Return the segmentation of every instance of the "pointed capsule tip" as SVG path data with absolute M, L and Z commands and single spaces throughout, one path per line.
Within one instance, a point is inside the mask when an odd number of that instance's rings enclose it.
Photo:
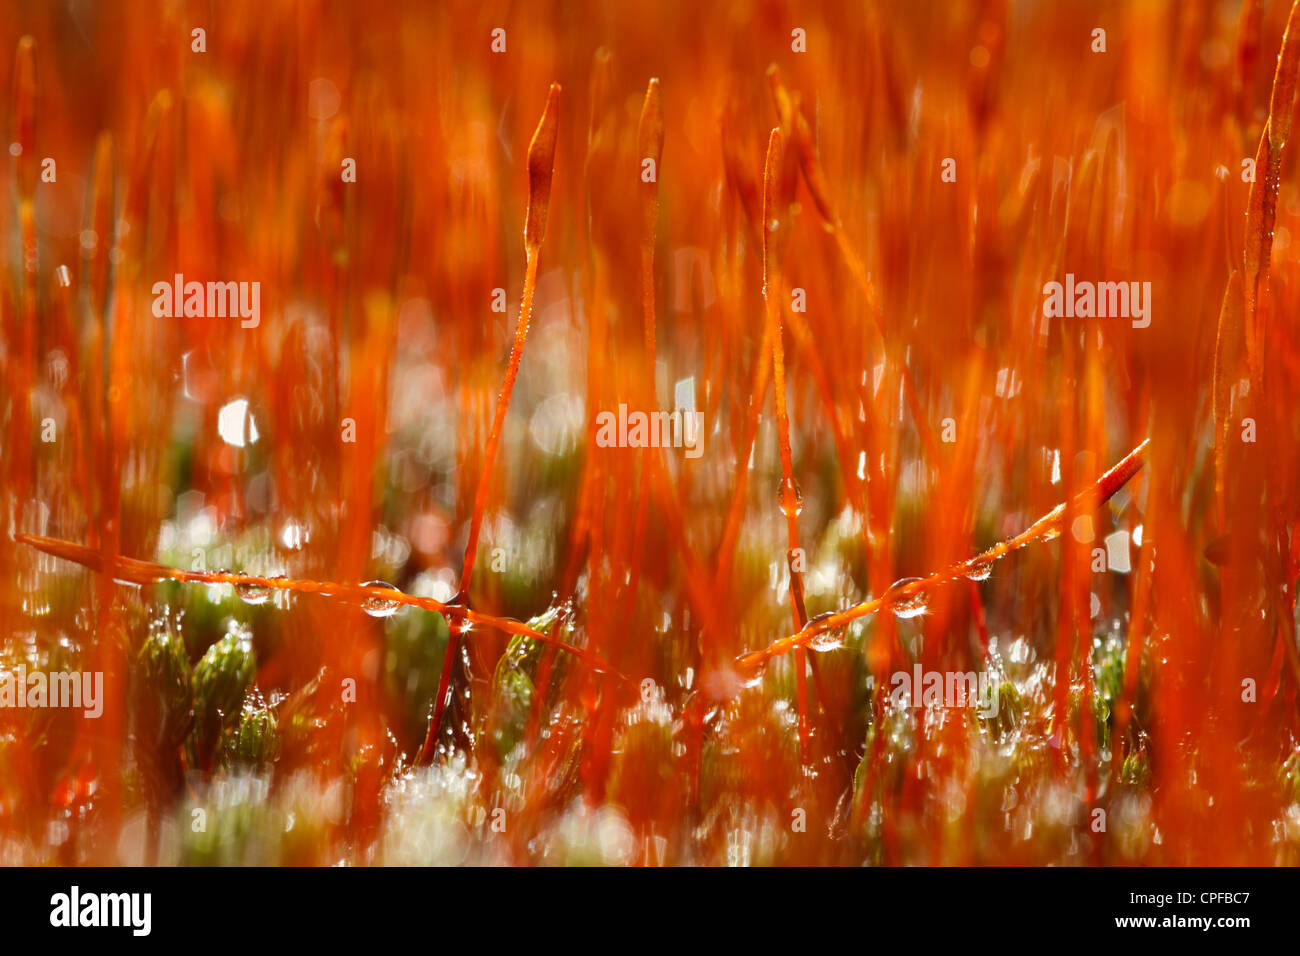
M 525 222 L 525 244 L 530 250 L 540 247 L 545 233 L 557 137 L 559 95 L 561 91 L 560 83 L 551 82 L 546 105 L 530 144 L 528 152 L 529 198 Z

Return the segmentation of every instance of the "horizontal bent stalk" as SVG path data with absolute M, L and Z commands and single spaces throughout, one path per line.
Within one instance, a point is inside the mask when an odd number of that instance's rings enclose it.
M 743 669 L 757 669 L 771 659 L 804 647 L 819 634 L 845 626 L 853 621 L 905 601 L 933 587 L 963 578 L 970 572 L 982 568 L 1031 543 L 1059 534 L 1066 506 L 1063 502 L 1017 535 L 1003 541 L 981 553 L 925 578 L 910 579 L 892 586 L 880 597 L 871 599 L 841 611 L 821 615 L 811 620 L 798 632 L 780 639 L 767 647 L 738 657 L 737 664 Z M 1108 500 L 1142 468 L 1150 439 L 1146 439 L 1074 500 L 1093 501 L 1098 505 Z
M 213 585 L 223 584 L 288 591 L 358 601 L 374 599 L 417 608 L 449 616 L 453 614 L 476 625 L 494 628 L 512 635 L 523 636 L 570 652 L 597 671 L 614 673 L 612 668 L 598 654 L 546 634 L 513 619 L 493 616 L 431 598 L 412 595 L 394 589 L 339 582 L 261 576 L 232 572 L 188 571 L 153 562 L 116 555 L 107 571 L 112 578 L 132 586 L 144 586 L 172 580 L 182 583 Z M 52 556 L 81 565 L 97 573 L 105 570 L 102 551 L 60 539 L 18 532 L 15 540 Z

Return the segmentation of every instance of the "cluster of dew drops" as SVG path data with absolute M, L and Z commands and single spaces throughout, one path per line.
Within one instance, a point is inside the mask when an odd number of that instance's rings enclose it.
M 245 603 L 251 606 L 260 606 L 266 604 L 271 597 L 274 589 L 267 585 L 250 581 L 239 581 L 234 586 L 235 594 Z M 364 598 L 361 604 L 362 609 L 367 615 L 377 618 L 386 618 L 394 615 L 402 603 L 397 600 L 373 595 Z M 360 587 L 400 591 L 393 584 L 380 580 L 372 580 L 363 583 Z

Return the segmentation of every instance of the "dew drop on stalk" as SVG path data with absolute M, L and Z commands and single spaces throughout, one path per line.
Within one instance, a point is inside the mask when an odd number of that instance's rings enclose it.
M 226 599 L 230 592 L 225 589 L 234 587 L 229 582 L 221 581 L 210 581 L 206 583 L 208 598 L 211 603 L 220 603 Z M 221 567 L 210 573 L 217 575 L 230 575 L 235 573 L 228 568 Z
M 984 561 L 969 566 L 964 573 L 967 579 L 974 582 L 981 582 L 986 580 L 991 576 L 992 568 L 992 561 Z
M 816 652 L 825 652 L 833 650 L 842 646 L 844 629 L 841 627 L 816 634 L 807 642 L 807 647 Z M 814 626 L 833 617 L 838 611 L 830 610 L 817 615 L 807 621 L 805 627 Z
M 801 489 L 797 482 L 792 481 L 788 483 L 793 485 L 794 497 L 794 515 L 800 515 L 803 509 L 803 497 Z M 788 515 L 786 508 L 786 494 L 787 482 L 783 479 L 779 482 L 778 491 L 778 505 L 782 513 Z
M 240 582 L 235 585 L 235 592 L 243 602 L 252 606 L 257 606 L 267 603 L 273 590 L 266 586 L 249 582 Z
M 400 606 L 400 602 L 395 600 L 373 596 L 369 596 L 362 601 L 362 608 L 366 614 L 378 618 L 385 618 L 393 615 Z M 366 581 L 362 586 L 369 588 L 380 588 L 394 591 L 398 590 L 395 586 L 387 582 L 379 580 Z
M 834 650 L 842 646 L 842 630 L 832 630 L 817 634 L 808 641 L 807 647 L 815 652 L 822 653 Z
M 898 619 L 907 619 L 917 617 L 926 613 L 928 609 L 927 597 L 923 591 L 897 599 L 892 598 L 893 593 L 905 586 L 921 580 L 920 578 L 912 577 L 898 580 L 886 591 L 885 597 L 890 599 L 891 610 Z

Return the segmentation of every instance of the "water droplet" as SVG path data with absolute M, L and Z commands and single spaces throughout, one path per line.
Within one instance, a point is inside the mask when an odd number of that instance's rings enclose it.
M 401 606 L 400 602 L 395 600 L 372 596 L 364 599 L 361 605 L 366 614 L 378 618 L 385 618 L 393 615 Z M 388 589 L 395 591 L 399 590 L 393 585 L 387 582 L 379 580 L 374 580 L 363 583 L 363 587 Z
M 923 595 L 918 594 L 894 605 L 893 610 L 896 617 L 900 619 L 906 619 L 924 615 L 927 610 L 927 604 Z
M 235 590 L 240 599 L 249 605 L 257 606 L 267 603 L 272 593 L 272 589 L 266 586 L 249 582 L 240 582 L 235 585 Z
M 803 509 L 803 497 L 801 489 L 797 482 L 789 482 L 793 484 L 794 498 L 794 515 L 800 515 Z M 787 482 L 783 479 L 779 482 L 778 491 L 778 506 L 783 514 L 788 514 L 786 506 L 786 494 Z
M 984 561 L 969 566 L 965 572 L 965 577 L 970 580 L 976 582 L 981 582 L 987 580 L 991 575 L 993 561 Z
M 820 633 L 811 638 L 807 644 L 808 648 L 815 652 L 822 653 L 834 650 L 842 646 L 843 629 L 837 629 Z
M 885 594 L 885 598 L 889 600 L 891 609 L 897 618 L 902 619 L 913 618 L 925 614 L 928 609 L 928 601 L 924 592 L 918 592 L 896 599 L 892 598 L 895 592 L 908 585 L 921 580 L 921 578 L 913 577 L 900 579 L 892 584 Z

